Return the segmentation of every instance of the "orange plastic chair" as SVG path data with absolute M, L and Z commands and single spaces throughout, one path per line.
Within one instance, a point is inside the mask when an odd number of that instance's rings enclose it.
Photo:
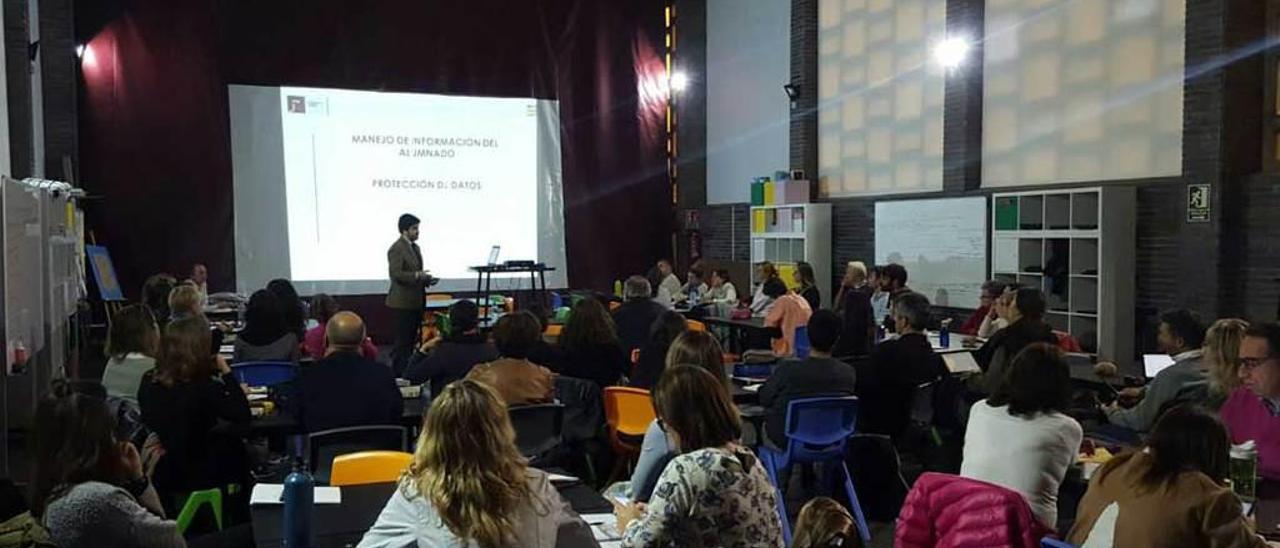
M 606 387 L 603 394 L 606 419 L 610 440 L 615 452 L 621 455 L 631 455 L 639 452 L 642 439 L 649 425 L 656 417 L 649 391 L 630 387 Z
M 686 326 L 688 330 L 698 332 L 704 332 L 708 329 L 705 323 L 695 320 L 686 320 Z
M 337 456 L 333 461 L 330 477 L 330 485 L 335 486 L 357 485 L 379 483 L 386 483 L 398 481 L 404 471 L 409 467 L 412 457 L 410 453 L 395 451 L 365 451 Z
M 629 468 L 633 460 L 639 454 L 643 437 L 650 423 L 656 418 L 649 390 L 626 387 L 606 387 L 603 393 L 606 421 L 612 450 L 620 457 L 616 461 L 609 480 L 620 478 Z

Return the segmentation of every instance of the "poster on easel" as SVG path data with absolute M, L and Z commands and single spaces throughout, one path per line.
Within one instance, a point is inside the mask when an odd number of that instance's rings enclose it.
M 97 286 L 99 290 L 99 297 L 106 302 L 125 300 L 124 296 L 108 251 L 105 246 L 93 245 L 85 245 L 85 252 Z

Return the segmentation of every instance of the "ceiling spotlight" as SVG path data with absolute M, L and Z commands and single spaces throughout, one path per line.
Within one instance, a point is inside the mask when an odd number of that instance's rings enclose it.
M 934 49 L 934 56 L 937 63 L 945 68 L 952 69 L 957 68 L 963 64 L 970 48 L 970 45 L 967 39 L 956 37 L 948 38 L 937 44 Z

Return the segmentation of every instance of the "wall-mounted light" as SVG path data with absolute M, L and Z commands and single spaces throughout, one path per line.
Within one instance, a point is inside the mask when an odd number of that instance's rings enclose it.
M 967 39 L 960 37 L 952 37 L 939 42 L 934 48 L 933 54 L 936 62 L 943 67 L 949 69 L 954 69 L 963 65 L 971 46 Z
M 689 84 L 687 74 L 681 70 L 676 70 L 672 72 L 669 81 L 669 85 L 672 92 L 679 93 L 685 90 Z
M 792 108 L 796 107 L 798 99 L 800 98 L 801 92 L 801 87 L 797 84 L 791 83 L 783 84 L 783 89 L 790 101 Z
M 79 44 L 74 47 L 75 54 L 77 58 L 83 58 L 85 50 L 85 44 Z

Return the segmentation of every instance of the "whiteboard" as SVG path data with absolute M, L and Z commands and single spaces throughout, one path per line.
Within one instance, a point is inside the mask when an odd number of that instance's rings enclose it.
M 908 270 L 908 287 L 927 296 L 934 305 L 961 308 L 978 308 L 982 286 L 987 278 L 987 197 L 958 198 L 891 201 L 876 202 L 875 207 L 875 261 L 881 265 L 895 263 L 903 265 Z

